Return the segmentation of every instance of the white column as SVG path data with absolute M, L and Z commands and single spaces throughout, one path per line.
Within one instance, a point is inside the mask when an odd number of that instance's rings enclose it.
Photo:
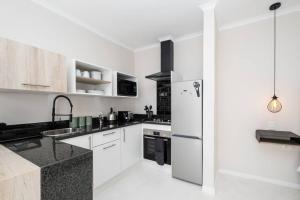
M 215 47 L 216 43 L 215 34 L 216 29 L 215 14 L 215 9 L 216 1 L 210 1 L 209 3 L 203 4 L 199 6 L 202 10 L 204 15 L 203 38 L 203 185 L 202 189 L 203 191 L 213 195 L 215 194 L 215 141 L 215 76 Z

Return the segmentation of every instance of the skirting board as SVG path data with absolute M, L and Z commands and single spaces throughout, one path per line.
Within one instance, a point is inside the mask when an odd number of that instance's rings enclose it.
M 300 190 L 300 184 L 293 183 L 284 181 L 281 180 L 268 178 L 255 175 L 244 173 L 234 171 L 223 169 L 218 169 L 219 173 L 228 175 L 235 176 L 241 178 L 255 180 L 267 183 L 270 183 L 276 185 L 287 187 Z

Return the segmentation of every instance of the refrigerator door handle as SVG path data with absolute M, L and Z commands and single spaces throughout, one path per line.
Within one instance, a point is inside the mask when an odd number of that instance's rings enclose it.
M 178 134 L 174 134 L 171 136 L 176 137 L 178 137 L 191 139 L 195 139 L 202 140 L 202 138 L 195 136 L 182 135 Z

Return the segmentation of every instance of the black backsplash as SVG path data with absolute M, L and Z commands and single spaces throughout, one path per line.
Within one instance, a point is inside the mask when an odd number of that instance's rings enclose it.
M 170 80 L 165 80 L 163 81 L 157 81 L 157 115 L 163 119 L 166 120 L 170 120 L 171 118 L 171 84 Z

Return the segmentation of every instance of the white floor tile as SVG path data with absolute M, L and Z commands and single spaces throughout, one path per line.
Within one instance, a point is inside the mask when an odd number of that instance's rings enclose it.
M 300 190 L 296 190 L 292 189 L 250 180 L 242 179 L 230 176 L 218 174 L 216 186 L 216 196 L 211 196 L 201 191 L 201 187 L 199 186 L 175 179 L 171 177 L 171 167 L 167 165 L 161 166 L 157 165 L 155 162 L 144 160 L 133 167 L 112 180 L 101 187 L 94 190 L 94 200 L 201 200 L 280 200 L 300 200 Z

